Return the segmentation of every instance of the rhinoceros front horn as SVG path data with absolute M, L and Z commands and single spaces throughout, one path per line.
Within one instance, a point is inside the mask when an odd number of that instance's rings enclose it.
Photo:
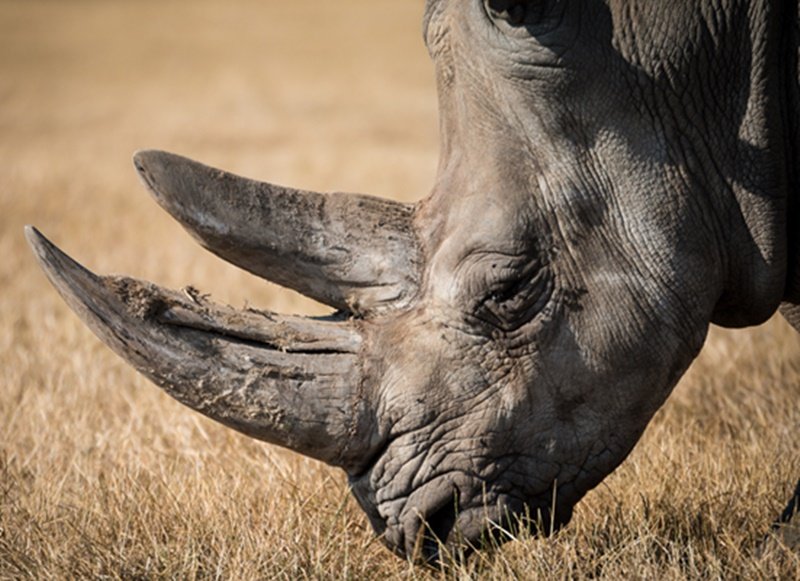
M 40 264 L 65 301 L 105 343 L 174 398 L 209 417 L 253 437 L 288 448 L 348 470 L 357 470 L 369 453 L 374 431 L 372 406 L 359 389 L 361 378 L 357 359 L 362 339 L 354 323 L 277 315 L 263 311 L 239 310 L 214 304 L 194 291 L 175 292 L 130 277 L 98 277 L 67 256 L 35 229 L 29 226 L 25 232 Z

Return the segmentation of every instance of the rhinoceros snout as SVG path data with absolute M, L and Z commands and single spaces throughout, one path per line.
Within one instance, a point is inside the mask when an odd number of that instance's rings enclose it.
M 385 490 L 377 490 L 365 479 L 351 480 L 352 490 L 384 544 L 397 555 L 415 562 L 439 565 L 452 561 L 461 562 L 475 551 L 496 547 L 525 533 L 546 536 L 566 525 L 572 516 L 572 503 L 556 501 L 551 495 L 545 494 L 531 498 L 521 498 L 505 492 L 509 488 L 501 482 L 491 482 L 461 474 L 456 477 L 448 475 L 419 486 L 409 494 L 398 497 L 387 497 Z

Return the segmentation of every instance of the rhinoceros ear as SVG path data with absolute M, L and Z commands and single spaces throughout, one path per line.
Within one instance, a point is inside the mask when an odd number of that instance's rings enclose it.
M 413 206 L 367 196 L 346 194 L 322 194 L 291 189 L 238 177 L 177 155 L 159 151 L 142 151 L 134 155 L 134 163 L 141 177 L 160 205 L 182 224 L 202 245 L 222 258 L 255 274 L 338 309 L 366 316 L 406 305 L 415 296 L 418 286 L 420 253 L 413 225 Z

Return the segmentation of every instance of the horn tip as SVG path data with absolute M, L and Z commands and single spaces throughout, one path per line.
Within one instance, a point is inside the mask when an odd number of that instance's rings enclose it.
M 163 166 L 164 158 L 170 154 L 159 150 L 146 150 L 137 150 L 134 154 L 132 160 L 135 168 L 140 178 L 144 181 L 146 185 L 150 186 L 148 178 L 152 171 L 160 166 Z
M 172 165 L 182 165 L 188 162 L 193 163 L 198 163 L 187 158 L 174 153 L 156 149 L 142 149 L 134 152 L 132 159 L 135 168 L 141 173 L 150 170 L 152 171 Z
M 162 159 L 167 156 L 172 156 L 176 155 L 157 149 L 141 149 L 136 151 L 135 151 L 132 157 L 134 165 L 137 167 L 159 159 Z
M 35 257 L 50 281 L 59 291 L 62 295 L 73 294 L 81 281 L 85 282 L 96 280 L 96 276 L 61 250 L 38 230 L 35 226 L 27 225 L 24 229 L 26 239 Z
M 173 205 L 175 197 L 184 197 L 177 194 L 187 194 L 194 189 L 186 184 L 195 184 L 196 174 L 206 168 L 197 162 L 185 157 L 172 153 L 160 150 L 139 150 L 133 154 L 133 163 L 140 180 L 157 202 L 168 210 Z
M 27 241 L 36 258 L 41 263 L 49 262 L 48 258 L 52 255 L 54 246 L 34 225 L 24 225 L 24 234 Z

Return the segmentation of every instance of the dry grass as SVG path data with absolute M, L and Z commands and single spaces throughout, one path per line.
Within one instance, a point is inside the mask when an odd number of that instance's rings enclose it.
M 235 270 L 203 252 L 151 202 L 135 178 L 128 156 L 139 147 L 167 148 L 250 176 L 311 188 L 362 191 L 409 200 L 425 195 L 436 166 L 436 114 L 432 72 L 419 36 L 421 1 L 373 0 L 266 2 L 198 2 L 1 0 L 0 5 L 0 437 L 0 578 L 336 578 L 437 577 L 442 573 L 415 569 L 385 552 L 351 499 L 342 473 L 287 452 L 251 441 L 204 419 L 168 399 L 109 352 L 69 312 L 39 272 L 21 237 L 23 223 L 35 223 L 82 261 L 102 272 L 126 272 L 174 287 L 192 283 L 235 305 L 246 300 L 281 311 L 320 312 L 316 305 Z M 704 352 L 626 463 L 580 505 L 572 525 L 551 540 L 522 539 L 443 574 L 452 577 L 671 578 L 797 577 L 800 569 L 795 556 L 754 558 L 753 551 L 800 474 L 796 444 L 800 422 L 800 340 L 781 320 L 737 334 L 714 330 Z

